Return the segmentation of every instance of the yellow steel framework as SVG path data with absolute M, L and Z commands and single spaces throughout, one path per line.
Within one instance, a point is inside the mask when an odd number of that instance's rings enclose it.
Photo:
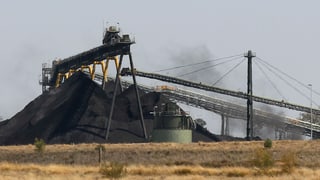
M 108 71 L 109 63 L 110 61 L 114 61 L 116 69 L 117 71 L 119 67 L 119 60 L 118 56 L 113 56 L 115 57 L 107 57 L 105 60 L 101 61 L 94 61 L 93 64 L 87 65 L 83 65 L 79 68 L 75 70 L 76 69 L 71 69 L 66 73 L 59 73 L 56 80 L 55 87 L 59 87 L 62 82 L 70 77 L 74 72 L 79 71 L 83 71 L 87 70 L 89 72 L 90 76 L 90 77 L 93 81 L 95 77 L 96 66 L 100 64 L 103 76 L 103 80 L 102 85 L 104 87 L 106 81 L 107 83 Z
M 102 61 L 94 61 L 92 70 L 92 74 L 91 72 L 90 74 L 93 81 L 95 77 L 95 74 L 96 66 L 99 65 L 101 66 L 102 74 L 103 74 L 103 78 L 102 85 L 104 89 L 105 82 L 107 82 L 109 62 L 112 61 L 114 61 L 116 69 L 116 70 L 119 69 L 119 60 L 117 56 L 113 56 L 115 57 L 108 57 L 106 60 Z

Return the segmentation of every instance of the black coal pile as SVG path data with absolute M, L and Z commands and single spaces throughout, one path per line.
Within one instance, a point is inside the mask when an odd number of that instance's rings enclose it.
M 43 138 L 47 144 L 64 143 L 91 143 L 93 142 L 102 143 L 106 142 L 111 143 L 125 143 L 146 142 L 141 126 L 134 88 L 132 86 L 121 92 L 117 92 L 118 96 L 116 101 L 109 139 L 105 141 L 105 123 L 110 111 L 113 89 L 114 84 L 111 82 L 107 84 L 105 91 L 97 84 L 81 72 L 77 72 L 58 88 L 50 91 L 41 95 L 28 104 L 25 108 L 10 119 L 0 123 L 0 145 L 21 144 L 29 144 L 33 143 L 35 138 Z M 140 91 L 140 94 L 145 122 L 148 134 L 152 131 L 153 114 L 152 116 L 153 107 L 170 101 L 157 92 L 147 93 Z M 215 136 L 205 129 L 199 126 L 193 133 L 193 141 L 220 141 L 219 136 Z

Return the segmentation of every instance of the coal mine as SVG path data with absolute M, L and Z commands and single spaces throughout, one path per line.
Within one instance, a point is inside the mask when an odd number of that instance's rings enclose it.
M 141 126 L 138 107 L 133 85 L 122 91 L 118 91 L 108 139 L 105 139 L 105 124 L 110 112 L 111 105 L 114 86 L 114 82 L 107 82 L 104 90 L 98 83 L 92 80 L 85 74 L 79 71 L 66 80 L 59 88 L 54 88 L 47 92 L 40 95 L 28 104 L 19 112 L 11 118 L 0 123 L 0 145 L 9 145 L 32 144 L 36 138 L 41 138 L 48 144 L 92 143 L 135 143 L 150 142 L 149 138 L 144 138 L 143 130 Z M 154 116 L 152 113 L 155 107 L 171 101 L 160 94 L 160 92 L 153 92 L 147 93 L 139 90 L 146 130 L 148 135 L 152 133 Z M 240 139 L 224 136 L 214 135 L 201 125 L 197 124 L 192 130 L 192 142 L 205 141 L 203 142 L 229 140 L 238 140 Z

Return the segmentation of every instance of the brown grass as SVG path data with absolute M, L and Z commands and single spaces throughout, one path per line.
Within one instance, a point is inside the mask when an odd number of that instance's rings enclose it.
M 273 141 L 273 146 L 268 150 L 274 160 L 275 164 L 266 169 L 257 166 L 252 163 L 255 157 L 254 153 L 265 146 L 263 141 L 243 142 L 228 142 L 206 143 L 202 142 L 189 144 L 182 144 L 168 143 L 160 144 L 156 143 L 136 144 L 105 144 L 101 145 L 106 148 L 102 158 L 107 162 L 117 162 L 125 165 L 127 171 L 127 175 L 123 179 L 204 179 L 231 179 L 235 178 L 246 179 L 253 179 L 259 177 L 259 179 L 269 179 L 272 177 L 276 179 L 310 179 L 320 177 L 320 153 L 317 152 L 320 147 L 320 143 L 317 141 Z M 41 154 L 34 152 L 34 145 L 16 146 L 0 146 L 0 179 L 17 179 L 13 177 L 21 177 L 26 179 L 99 179 L 103 177 L 99 170 L 99 155 L 96 148 L 99 144 L 79 144 L 77 145 L 47 145 L 45 151 Z
M 305 168 L 297 168 L 295 172 L 290 174 L 281 174 L 281 169 L 277 168 L 270 169 L 268 174 L 261 174 L 257 173 L 257 169 L 252 168 L 236 167 L 209 168 L 198 166 L 155 166 L 131 165 L 127 167 L 126 176 L 120 179 L 231 179 L 235 178 L 240 179 L 293 179 L 317 179 L 320 175 L 320 170 Z M 79 166 L 57 165 L 46 165 L 26 164 L 22 164 L 0 163 L 0 179 L 15 179 L 19 178 L 28 179 L 96 179 L 102 179 L 103 177 L 99 172 L 99 167 L 95 166 Z

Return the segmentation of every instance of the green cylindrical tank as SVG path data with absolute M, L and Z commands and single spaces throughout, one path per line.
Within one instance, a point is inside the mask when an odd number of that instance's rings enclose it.
M 154 142 L 171 142 L 184 143 L 188 143 L 192 142 L 192 131 L 191 129 L 192 119 L 184 114 L 181 113 L 180 109 L 177 105 L 172 103 L 165 104 L 162 108 L 155 110 L 154 114 L 155 114 L 152 136 L 151 140 Z
M 169 142 L 186 143 L 191 143 L 192 141 L 192 130 L 186 129 L 154 129 L 152 133 L 152 142 Z
M 166 129 L 179 128 L 181 125 L 181 116 L 175 115 L 162 115 L 161 117 L 157 117 L 156 120 L 158 122 L 156 127 L 153 128 L 156 128 Z

